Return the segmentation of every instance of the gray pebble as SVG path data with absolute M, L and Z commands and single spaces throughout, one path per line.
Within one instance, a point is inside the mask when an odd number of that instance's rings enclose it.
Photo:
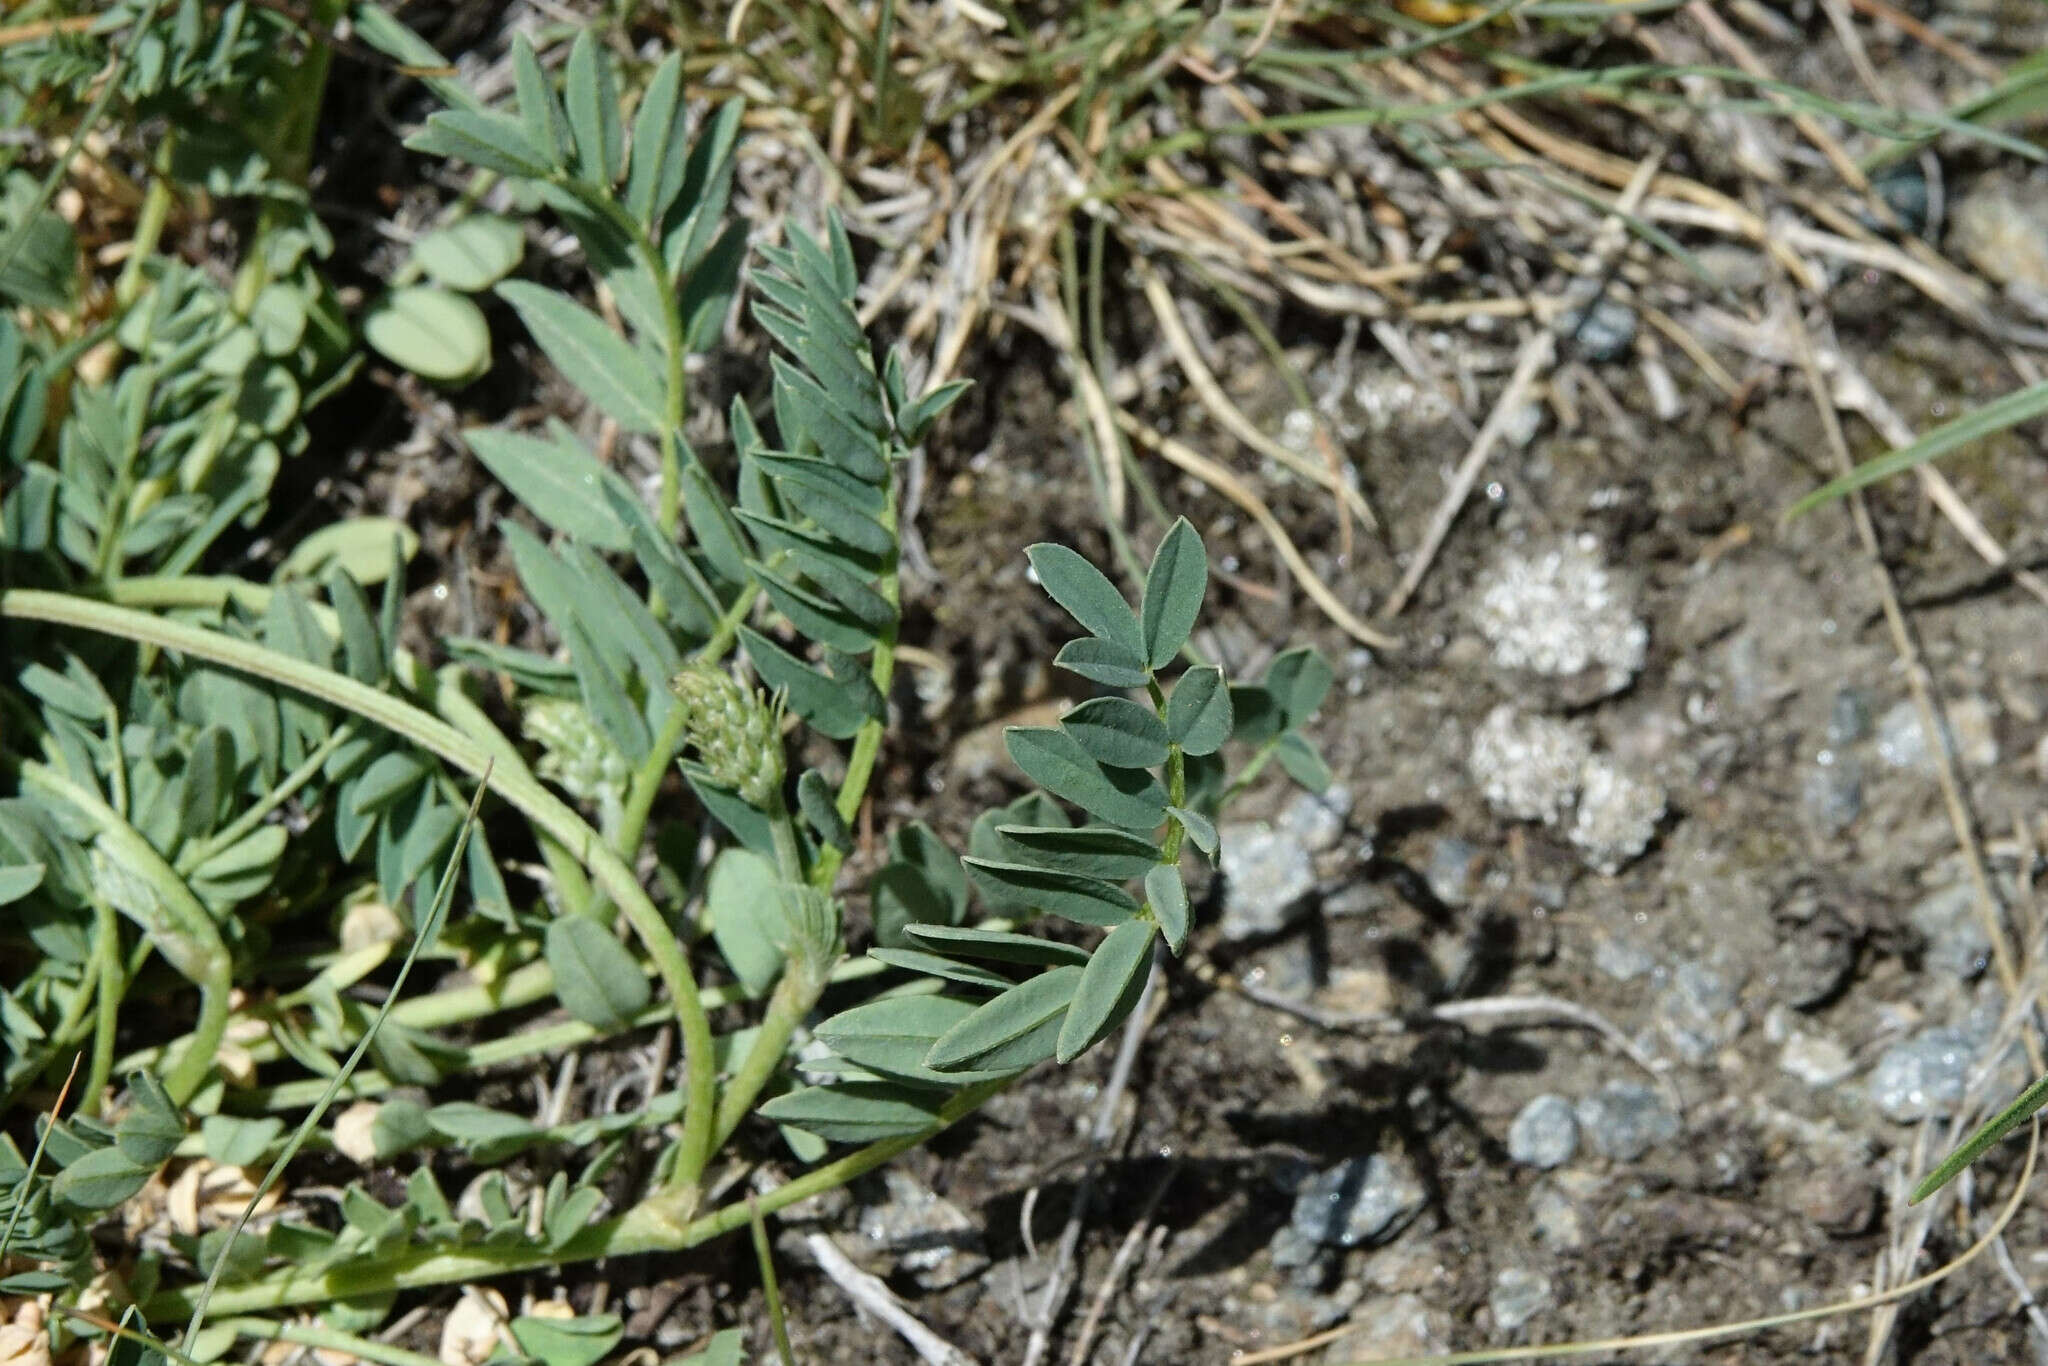
M 1455 837 L 1446 837 L 1433 841 L 1423 873 L 1432 893 L 1447 906 L 1460 907 L 1467 905 L 1483 859 L 1483 851 L 1476 845 Z
M 1594 964 L 1601 972 L 1618 981 L 1630 981 L 1653 972 L 1657 967 L 1656 957 L 1640 946 L 1609 935 L 1596 940 L 1594 951 Z
M 887 1259 L 897 1271 L 907 1273 L 918 1287 L 929 1290 L 946 1289 L 983 1271 L 989 1264 L 979 1225 L 958 1207 L 897 1169 L 888 1168 L 881 1174 L 887 1198 L 861 1208 L 857 1224 L 864 1250 Z
M 1659 1144 L 1675 1139 L 1679 1132 L 1678 1122 L 1652 1087 L 1640 1083 L 1613 1081 L 1603 1086 L 1597 1093 L 1581 1100 L 1577 1108 L 1577 1121 L 1595 1152 L 1615 1161 L 1634 1161 Z
M 1863 805 L 1863 778 L 1861 764 L 1851 755 L 1828 750 L 1821 752 L 1813 766 L 1808 769 L 1802 784 L 1802 805 L 1809 823 L 1819 833 L 1829 837 L 1840 835 L 1852 825 L 1861 813 Z
M 1928 966 L 1968 980 L 1979 976 L 1990 963 L 1991 943 L 1977 911 L 1975 890 L 1968 882 L 1958 882 L 1922 898 L 1909 912 L 1909 921 L 1926 940 L 1925 958 Z
M 1828 742 L 1832 747 L 1856 743 L 1868 737 L 1872 725 L 1869 699 L 1861 689 L 1845 687 L 1838 690 L 1832 702 L 1827 729 Z
M 1871 1101 L 1883 1115 L 1897 1122 L 1910 1123 L 1951 1112 L 1964 1095 L 1970 1069 L 1977 1064 L 1981 1050 L 1980 1041 L 1965 1030 L 1938 1027 L 1927 1029 L 1885 1051 L 1873 1069 L 1868 1083 Z
M 1571 1102 L 1557 1094 L 1545 1094 L 1537 1097 L 1524 1106 L 1512 1122 L 1507 1137 L 1508 1153 L 1515 1161 L 1543 1170 L 1555 1168 L 1571 1160 L 1576 1151 L 1579 1137 L 1577 1119 Z
M 1558 318 L 1557 333 L 1569 351 L 1590 362 L 1605 363 L 1622 359 L 1629 354 L 1637 331 L 1636 311 L 1624 303 L 1604 295 L 1594 301 L 1589 310 L 1583 307 L 1568 310 Z
M 1298 838 L 1263 823 L 1227 825 L 1220 831 L 1222 870 L 1226 885 L 1221 929 L 1225 940 L 1240 941 L 1277 933 L 1309 909 L 1308 898 L 1317 883 L 1310 851 Z
M 1367 1158 L 1347 1160 L 1306 1180 L 1297 1194 L 1292 1213 L 1291 1226 L 1302 1235 L 1326 1246 L 1352 1247 L 1396 1233 L 1422 1208 L 1427 1196 L 1416 1174 L 1405 1161 L 1376 1153 Z
M 1497 1273 L 1488 1300 L 1496 1329 L 1504 1333 L 1514 1333 L 1550 1305 L 1553 1298 L 1553 1285 L 1549 1278 L 1538 1272 L 1523 1267 L 1508 1267 Z

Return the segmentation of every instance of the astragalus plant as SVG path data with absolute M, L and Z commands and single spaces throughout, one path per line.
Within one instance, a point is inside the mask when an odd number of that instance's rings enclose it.
M 836 218 L 757 247 L 727 213 L 740 109 L 689 115 L 675 57 L 653 70 L 627 118 L 609 61 L 586 36 L 555 80 L 519 39 L 514 109 L 486 109 L 456 83 L 408 146 L 491 174 L 573 233 L 618 322 L 548 286 L 503 278 L 494 288 L 547 359 L 622 435 L 651 442 L 660 474 L 648 498 L 567 428 L 470 430 L 467 446 L 531 514 L 498 527 L 550 649 L 451 638 L 438 664 L 399 649 L 404 542 L 382 524 L 321 527 L 268 583 L 200 574 L 197 554 L 158 559 L 146 508 L 113 548 L 92 528 L 168 478 L 185 524 L 220 533 L 234 523 L 234 485 L 178 483 L 159 451 L 180 429 L 151 419 L 164 371 L 138 346 L 104 382 L 66 381 L 38 336 L 10 329 L 0 350 L 7 665 L 0 840 L 7 1104 L 33 1145 L 0 1140 L 1 1295 L 53 1295 L 59 1348 L 132 1306 L 141 1325 L 186 1326 L 185 1353 L 217 1356 L 237 1334 L 310 1340 L 316 1330 L 261 1314 L 318 1305 L 330 1341 L 381 1323 L 400 1291 L 614 1254 L 691 1247 L 749 1222 L 751 1203 L 706 1192 L 766 1156 L 805 1168 L 751 1205 L 766 1214 L 849 1180 L 965 1116 L 1038 1062 L 1074 1060 L 1127 1017 L 1152 966 L 1184 951 L 1192 917 L 1183 868 L 1216 855 L 1218 807 L 1272 760 L 1311 786 L 1328 776 L 1301 729 L 1331 682 L 1313 651 L 1282 653 L 1258 682 L 1232 685 L 1190 645 L 1209 579 L 1202 538 L 1183 520 L 1160 536 L 1137 606 L 1071 548 L 1032 547 L 1035 578 L 1082 629 L 1055 660 L 1091 694 L 1051 726 L 1011 729 L 1007 750 L 1037 789 L 975 819 L 964 855 L 921 821 L 886 832 L 886 852 L 847 866 L 871 779 L 888 741 L 898 628 L 898 471 L 963 386 L 911 393 L 901 357 L 877 352 L 855 317 L 855 253 Z M 680 1062 L 630 1111 L 548 1125 L 476 1102 L 482 1079 L 665 1022 L 677 1028 Z M 708 464 L 683 440 L 686 357 L 714 342 L 738 290 L 774 348 L 758 405 L 733 401 L 730 459 Z M 95 1238 L 196 1166 L 282 1175 L 256 1219 L 122 1241 Z M 525 1356 L 575 1366 L 618 1341 L 616 1318 L 514 1322 Z M 295 1196 L 288 1159 L 303 1143 L 386 1174 L 323 1199 Z M 173 325 L 183 284 L 163 271 L 126 307 L 123 329 Z M 354 30 L 415 69 L 441 65 L 418 39 L 367 9 Z M 261 327 L 231 312 L 204 328 Z

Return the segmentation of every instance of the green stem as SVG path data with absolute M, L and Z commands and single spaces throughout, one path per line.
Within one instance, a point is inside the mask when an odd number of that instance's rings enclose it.
M 626 801 L 614 848 L 624 857 L 633 858 L 639 850 L 654 801 L 688 726 L 688 709 L 678 700 L 671 698 L 672 705 L 647 755 L 629 781 Z
M 457 1250 L 412 1246 L 378 1259 L 361 1258 L 320 1270 L 290 1269 L 243 1284 L 220 1287 L 211 1299 L 212 1308 L 229 1315 L 257 1313 L 297 1304 L 326 1302 L 554 1267 L 604 1257 L 687 1250 L 745 1226 L 753 1218 L 747 1200 L 734 1201 L 705 1216 L 689 1217 L 684 1194 L 671 1188 L 638 1204 L 619 1217 L 591 1225 L 558 1250 L 531 1243 L 502 1246 L 472 1246 Z M 980 1107 L 1012 1082 L 1014 1077 L 966 1086 L 946 1101 L 933 1123 L 915 1132 L 876 1142 L 787 1182 L 758 1198 L 759 1212 L 767 1215 L 843 1185 L 920 1145 Z M 189 1317 L 198 1288 L 186 1286 L 155 1293 L 141 1307 L 151 1321 Z
M 115 912 L 102 898 L 95 898 L 95 925 L 97 940 L 94 949 L 98 978 L 93 1050 L 86 1089 L 83 1093 L 83 1107 L 87 1113 L 97 1113 L 99 1101 L 112 1075 L 119 1013 L 125 986 Z
M 153 162 L 151 178 L 130 244 L 129 254 L 116 285 L 115 298 L 123 310 L 133 305 L 142 292 L 144 267 L 155 253 L 175 200 L 168 175 L 176 139 L 176 128 L 165 133 Z
M 119 908 L 138 923 L 168 963 L 201 990 L 200 1016 L 186 1047 L 166 1071 L 162 1081 L 173 1100 L 182 1105 L 198 1091 L 214 1061 L 229 1020 L 232 984 L 231 959 L 212 917 L 160 853 L 96 793 L 40 763 L 21 764 L 21 784 L 75 808 L 99 827 L 94 838 L 133 875 L 146 883 L 147 908 Z M 0 600 L 24 591 L 12 590 Z
M 237 1318 L 218 1322 L 213 1326 L 232 1328 L 237 1336 L 262 1341 L 273 1340 L 338 1351 L 365 1361 L 375 1362 L 382 1366 L 443 1366 L 437 1357 L 393 1346 L 387 1343 L 342 1332 L 313 1323 L 282 1324 L 255 1318 Z
M 742 1064 L 723 1089 L 713 1135 L 714 1148 L 722 1145 L 752 1111 L 761 1092 L 781 1065 L 796 1028 L 815 1005 L 829 977 L 807 973 L 794 960 L 778 982 L 754 1040 Z
M 710 1157 L 709 1139 L 717 1096 L 711 1029 L 683 949 L 631 870 L 570 807 L 523 770 L 493 771 L 491 751 L 450 724 L 402 700 L 341 675 L 216 632 L 102 602 L 46 591 L 16 589 L 0 592 L 0 617 L 45 621 L 150 644 L 246 672 L 311 696 L 386 728 L 482 781 L 521 811 L 535 827 L 557 839 L 588 868 L 631 923 L 670 992 L 685 1047 L 690 1103 L 684 1121 L 677 1169 L 679 1182 L 694 1186 Z

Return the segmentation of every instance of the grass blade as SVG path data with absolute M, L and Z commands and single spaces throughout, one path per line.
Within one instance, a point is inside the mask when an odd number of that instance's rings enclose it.
M 1786 514 L 1789 521 L 1820 505 L 1930 461 L 1970 443 L 2048 413 L 2048 381 L 2043 381 L 2004 397 L 1933 429 L 1909 445 L 1868 461 L 1799 499 Z

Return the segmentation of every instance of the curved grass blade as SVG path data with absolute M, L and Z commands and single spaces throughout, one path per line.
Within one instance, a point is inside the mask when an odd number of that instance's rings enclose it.
M 1995 401 L 1931 430 L 1909 445 L 1863 463 L 1798 500 L 1786 514 L 1787 520 L 1801 516 L 1815 507 L 1935 459 L 1969 443 L 2048 413 L 2048 381 L 2042 381 Z
M 2032 1084 L 2008 1107 L 1982 1126 L 1914 1188 L 1908 1200 L 1909 1205 L 1917 1205 L 1950 1182 L 1987 1150 L 2048 1104 L 2048 1075 Z

